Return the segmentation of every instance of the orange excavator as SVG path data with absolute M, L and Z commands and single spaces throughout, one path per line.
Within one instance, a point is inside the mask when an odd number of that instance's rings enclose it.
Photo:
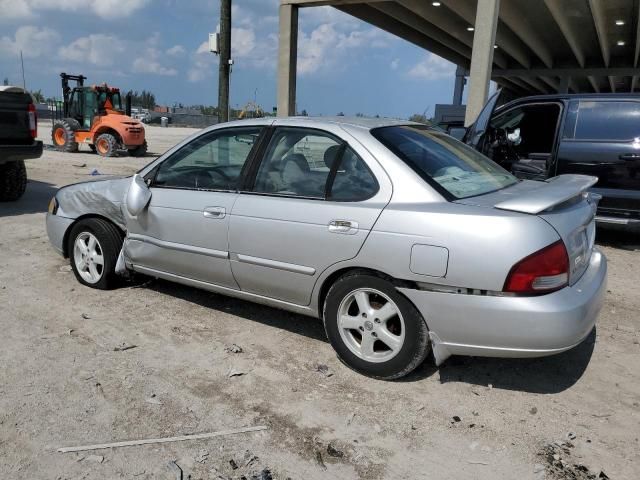
M 124 109 L 120 89 L 104 84 L 100 85 L 84 86 L 85 77 L 81 75 L 69 75 L 61 72 L 63 98 L 62 117 L 54 121 L 52 132 L 53 145 L 57 150 L 67 152 L 77 152 L 79 144 L 86 144 L 95 152 L 102 156 L 111 157 L 126 149 L 131 156 L 144 156 L 147 151 L 144 125 L 131 117 L 131 101 L 128 95 Z M 69 87 L 69 81 L 76 81 L 76 87 Z

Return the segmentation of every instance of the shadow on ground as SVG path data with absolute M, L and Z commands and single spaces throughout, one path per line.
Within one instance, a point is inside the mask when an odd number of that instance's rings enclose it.
M 434 364 L 433 359 L 429 358 L 412 373 L 399 381 L 406 382 L 415 382 L 423 380 L 437 373 L 442 383 L 451 382 L 460 382 L 474 385 L 511 390 L 535 393 L 558 393 L 569 388 L 579 380 L 587 368 L 594 349 L 596 334 L 595 328 L 588 337 L 579 345 L 571 350 L 555 356 L 532 359 L 489 358 L 477 357 L 452 357 L 438 368 Z M 231 313 L 248 320 L 259 323 L 324 342 L 328 341 L 325 334 L 323 325 L 320 320 L 225 296 L 161 280 L 152 280 L 140 286 L 215 310 Z
M 28 180 L 27 187 L 24 195 L 16 201 L 10 202 L 0 202 L 0 217 L 16 216 L 25 214 L 42 213 L 47 211 L 49 202 L 58 190 L 56 186 L 50 183 L 31 180 Z

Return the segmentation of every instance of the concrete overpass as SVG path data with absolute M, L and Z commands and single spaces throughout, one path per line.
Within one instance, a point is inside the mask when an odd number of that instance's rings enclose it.
M 490 78 L 514 95 L 518 96 L 557 92 L 636 92 L 640 88 L 638 63 L 640 52 L 639 0 L 367 0 L 281 0 L 278 76 L 278 114 L 283 115 L 295 114 L 298 9 L 329 5 L 447 59 L 459 67 L 455 98 L 461 98 L 461 72 L 470 74 L 466 117 L 466 124 L 473 122 L 486 100 Z

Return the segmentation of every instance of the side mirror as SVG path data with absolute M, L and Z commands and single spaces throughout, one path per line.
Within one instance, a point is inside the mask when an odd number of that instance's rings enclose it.
M 151 199 L 152 193 L 140 175 L 136 174 L 133 178 L 126 197 L 126 207 L 130 215 L 135 217 L 142 211 L 145 209 Z

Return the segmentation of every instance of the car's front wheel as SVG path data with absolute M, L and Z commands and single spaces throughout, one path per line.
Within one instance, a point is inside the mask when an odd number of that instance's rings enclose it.
M 427 326 L 422 316 L 411 302 L 397 291 L 394 285 L 385 279 L 365 272 L 353 272 L 344 276 L 334 283 L 327 295 L 324 306 L 323 316 L 326 333 L 339 358 L 349 367 L 361 373 L 372 377 L 389 380 L 396 379 L 408 374 L 423 362 L 429 351 L 429 339 Z
M 80 283 L 93 288 L 106 290 L 117 286 L 119 278 L 115 272 L 117 260 L 123 241 L 122 235 L 116 226 L 105 220 L 97 218 L 90 218 L 79 222 L 73 227 L 69 235 L 68 251 L 73 272 Z

